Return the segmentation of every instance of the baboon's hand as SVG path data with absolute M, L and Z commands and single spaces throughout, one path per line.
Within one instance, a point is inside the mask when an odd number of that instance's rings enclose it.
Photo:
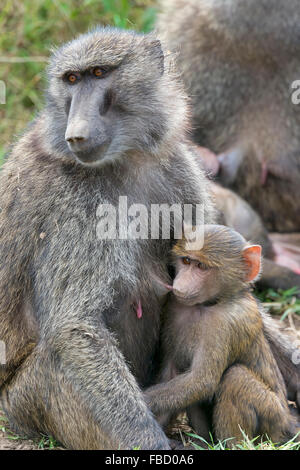
M 160 386 L 158 385 L 154 385 L 146 390 L 144 393 L 144 399 L 148 408 L 149 408 L 156 417 L 157 418 L 160 414 L 164 412 L 163 407 L 163 405 L 160 400 L 160 392 L 159 394 Z

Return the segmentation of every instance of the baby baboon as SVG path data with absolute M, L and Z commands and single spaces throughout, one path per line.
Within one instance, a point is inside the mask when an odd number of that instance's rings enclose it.
M 300 232 L 299 200 L 300 192 L 300 107 L 292 102 L 293 82 L 299 79 L 300 57 L 299 25 L 300 11 L 298 0 L 285 0 L 284 5 L 276 0 L 162 0 L 163 13 L 160 19 L 159 27 L 166 37 L 170 50 L 179 52 L 178 61 L 186 87 L 192 101 L 194 136 L 197 142 L 222 155 L 220 178 L 251 204 L 260 214 L 268 230 L 283 232 Z
M 256 279 L 260 270 L 261 246 L 248 244 L 240 234 L 225 226 L 207 225 L 204 229 L 203 247 L 195 252 L 190 249 L 188 239 L 179 240 L 172 251 L 176 273 L 164 321 L 163 338 L 163 365 L 158 384 L 151 387 L 145 392 L 146 401 L 156 416 L 162 415 L 162 422 L 168 422 L 170 415 L 187 408 L 192 425 L 199 434 L 209 437 L 204 420 L 205 411 L 212 406 L 213 429 L 217 439 L 238 438 L 242 437 L 241 428 L 251 438 L 261 435 L 267 435 L 275 442 L 281 442 L 291 438 L 297 433 L 296 420 L 289 411 L 286 388 L 283 379 L 264 333 L 260 305 L 250 292 L 249 283 Z
M 187 123 L 185 97 L 178 82 L 173 76 L 158 40 L 152 36 L 100 28 L 71 42 L 54 52 L 48 71 L 49 84 L 45 108 L 16 145 L 1 171 L 0 184 L 0 340 L 5 342 L 7 363 L 0 367 L 1 402 L 12 426 L 17 432 L 32 436 L 40 431 L 51 434 L 67 447 L 80 449 L 119 448 L 168 449 L 168 441 L 146 405 L 140 388 L 151 384 L 156 373 L 160 327 L 161 299 L 151 282 L 151 273 L 156 272 L 167 280 L 167 262 L 174 231 L 171 226 L 171 239 L 125 239 L 133 216 L 117 210 L 121 196 L 127 196 L 128 207 L 133 208 L 135 203 L 143 204 L 149 215 L 152 204 L 204 204 L 206 223 L 213 223 L 214 213 L 207 189 L 207 182 L 193 158 L 185 135 Z M 293 347 L 266 317 L 265 323 L 280 366 L 285 372 L 292 397 L 299 391 L 299 369 L 291 362 Z M 110 207 L 117 211 L 104 221 L 108 231 L 102 234 L 103 222 Z M 144 315 L 136 315 L 136 298 L 141 300 Z

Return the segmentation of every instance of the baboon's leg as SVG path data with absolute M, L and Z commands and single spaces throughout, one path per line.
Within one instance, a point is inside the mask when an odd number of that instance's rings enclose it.
M 84 405 L 80 396 L 61 369 L 58 361 L 53 357 L 40 357 L 34 352 L 24 363 L 10 383 L 3 390 L 1 396 L 1 404 L 13 430 L 18 433 L 31 437 L 37 436 L 41 433 L 49 434 L 69 449 L 118 449 L 118 444 L 95 421 L 91 413 Z
M 275 443 L 283 442 L 294 436 L 297 431 L 294 420 L 289 411 L 287 404 L 278 395 L 273 392 L 248 369 L 240 364 L 229 368 L 223 377 L 218 391 L 216 395 L 216 403 L 213 415 L 213 425 L 216 438 L 222 440 L 232 437 L 236 439 L 228 441 L 229 446 L 242 438 L 242 434 L 241 429 L 251 439 L 259 435 L 266 435 Z
M 203 438 L 208 442 L 212 441 L 209 433 L 212 432 L 211 406 L 204 404 L 195 404 L 188 407 L 186 411 L 187 411 L 188 420 L 190 425 L 196 433 L 198 435 Z
M 263 264 L 263 270 L 262 275 L 258 282 L 260 286 L 267 287 L 272 287 L 276 289 L 288 289 L 292 287 L 296 287 L 300 288 L 300 275 L 295 272 L 291 269 L 282 265 L 278 264 L 272 260 L 265 258 Z

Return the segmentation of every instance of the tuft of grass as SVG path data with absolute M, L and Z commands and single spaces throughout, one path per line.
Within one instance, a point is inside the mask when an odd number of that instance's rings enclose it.
M 296 335 L 300 337 L 299 325 L 300 323 L 300 303 L 299 292 L 298 288 L 294 287 L 287 290 L 277 290 L 272 289 L 262 290 L 256 290 L 255 295 L 261 300 L 263 304 L 272 314 L 276 315 L 280 315 L 280 321 L 283 322 L 287 319 L 290 328 Z
M 38 449 L 43 450 L 47 450 L 45 449 L 52 450 L 57 448 L 61 446 L 60 445 L 52 436 L 46 436 L 43 435 L 39 442 L 38 443 Z
M 213 438 L 214 437 L 210 436 L 211 441 L 209 442 L 197 435 L 192 433 L 186 433 L 188 437 L 193 439 L 191 443 L 195 450 L 263 450 L 300 450 L 300 442 L 296 442 L 296 440 L 299 435 L 299 433 L 292 439 L 287 442 L 283 444 L 277 444 L 272 442 L 267 436 L 265 440 L 262 440 L 258 437 L 251 440 L 248 437 L 242 430 L 243 437 L 242 441 L 236 444 L 229 446 L 228 444 L 234 438 L 231 438 L 221 441 L 214 442 Z
M 7 439 L 16 441 L 17 440 L 23 440 L 26 438 L 19 436 L 11 431 L 7 426 L 8 421 L 4 416 L 0 416 L 0 431 L 4 433 L 6 438 Z M 1 422 L 4 423 L 2 426 Z

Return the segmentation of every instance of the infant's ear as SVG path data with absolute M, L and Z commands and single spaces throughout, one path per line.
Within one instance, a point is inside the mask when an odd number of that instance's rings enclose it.
M 246 281 L 249 282 L 254 281 L 258 276 L 260 272 L 261 264 L 261 255 L 262 249 L 260 245 L 252 245 L 245 248 L 244 247 L 242 254 L 247 268 Z

